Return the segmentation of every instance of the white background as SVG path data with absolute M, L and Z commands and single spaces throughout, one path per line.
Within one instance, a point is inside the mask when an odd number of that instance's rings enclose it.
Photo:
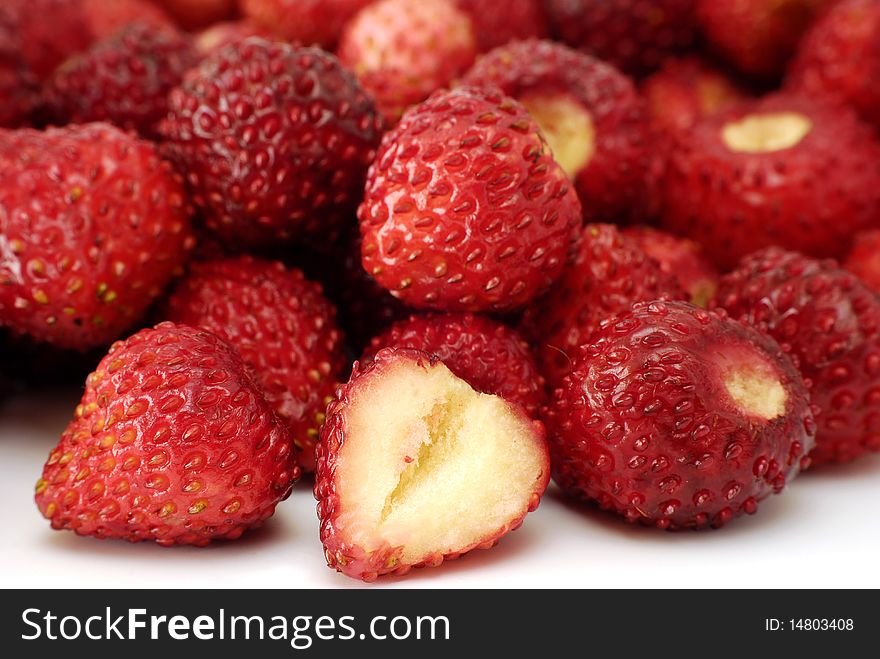
M 521 529 L 507 536 L 496 549 L 475 553 L 435 569 L 420 570 L 367 587 L 330 570 L 324 565 L 313 496 L 307 484 L 301 484 L 263 529 L 247 534 L 239 541 L 213 544 L 205 549 L 160 546 L 80 537 L 70 532 L 52 531 L 33 504 L 33 488 L 50 449 L 55 445 L 80 395 L 72 391 L 11 399 L 0 406 L 0 567 L 3 587 L 112 587 L 116 588 L 215 587 L 296 588 L 387 587 L 699 587 L 880 587 L 880 456 L 800 476 L 783 495 L 764 501 L 756 516 L 737 519 L 720 531 L 670 533 L 628 525 L 610 514 L 563 501 L 553 488 Z

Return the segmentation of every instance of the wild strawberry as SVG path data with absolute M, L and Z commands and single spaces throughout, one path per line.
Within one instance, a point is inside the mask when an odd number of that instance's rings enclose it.
M 204 57 L 229 45 L 253 37 L 261 37 L 265 38 L 269 36 L 269 32 L 246 20 L 238 20 L 219 23 L 213 25 L 199 32 L 194 38 L 194 44 L 199 54 Z
M 373 2 L 373 0 L 240 0 L 242 12 L 256 24 L 287 41 L 309 45 L 314 44 L 331 50 L 336 44 L 344 27 L 360 10 Z
M 455 0 L 457 6 L 469 16 L 472 21 L 479 51 L 486 52 L 514 41 L 536 38 L 538 39 L 548 37 L 549 28 L 542 0 L 508 0 L 502 3 L 495 0 Z
M 880 294 L 880 230 L 875 230 L 864 231 L 856 236 L 853 247 L 843 264 L 844 268 L 854 274 L 876 292 Z
M 29 129 L 0 132 L 0 323 L 15 332 L 61 347 L 84 350 L 108 345 L 138 322 L 184 262 L 192 246 L 189 211 L 181 183 L 153 146 L 106 124 L 86 124 L 39 132 Z
M 231 19 L 236 13 L 237 5 L 237 0 L 153 0 L 153 2 L 163 8 L 168 15 L 173 18 L 178 25 L 187 30 L 195 30 L 207 27 L 218 22 Z

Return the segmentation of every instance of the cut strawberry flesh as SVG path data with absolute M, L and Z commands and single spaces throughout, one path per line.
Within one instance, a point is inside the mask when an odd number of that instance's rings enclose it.
M 556 160 L 566 173 L 572 179 L 589 164 L 595 150 L 595 128 L 591 115 L 584 105 L 567 94 L 553 96 L 541 95 L 528 95 L 519 99 L 539 125 L 554 154 Z
M 794 147 L 809 135 L 813 127 L 812 121 L 805 115 L 793 112 L 780 112 L 778 113 L 758 113 L 748 115 L 739 120 L 727 123 L 722 130 L 722 138 L 727 147 L 733 151 L 744 153 L 770 153 Z

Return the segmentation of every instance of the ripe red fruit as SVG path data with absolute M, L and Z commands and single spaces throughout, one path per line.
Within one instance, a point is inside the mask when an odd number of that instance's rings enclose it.
M 563 0 L 544 0 L 553 32 L 567 44 L 608 62 L 629 73 L 642 74 L 655 70 L 667 56 L 686 49 L 693 45 L 695 38 L 694 0 Z
M 218 23 L 198 33 L 193 40 L 199 54 L 204 57 L 229 45 L 253 37 L 268 37 L 268 31 L 247 20 L 238 20 Z
M 703 245 L 708 255 L 722 268 L 733 266 L 740 257 L 768 245 L 778 245 L 818 256 L 843 256 L 848 250 L 854 233 L 874 225 L 880 211 L 880 148 L 868 127 L 861 124 L 851 113 L 795 96 L 777 95 L 699 122 L 692 130 L 679 135 L 670 150 L 663 185 L 663 226 L 676 234 L 687 235 Z
M 726 111 L 748 98 L 748 94 L 729 76 L 703 59 L 695 57 L 687 57 L 666 60 L 661 69 L 646 79 L 640 87 L 647 102 L 649 115 L 654 126 L 662 131 L 674 132 L 691 128 L 698 120 Z
M 646 181 L 648 167 L 649 135 L 644 103 L 631 80 L 607 64 L 550 41 L 513 42 L 482 57 L 463 79 L 461 84 L 484 87 L 495 86 L 524 105 L 539 125 L 553 150 L 555 158 L 576 184 L 587 221 L 624 221 L 643 218 L 648 203 Z
M 187 30 L 194 30 L 207 27 L 217 22 L 230 19 L 235 15 L 237 7 L 237 0 L 153 0 L 153 2 L 163 8 L 167 14 L 173 18 L 178 25 Z
M 192 43 L 182 35 L 169 29 L 135 24 L 106 39 L 99 41 L 85 52 L 70 59 L 57 69 L 47 87 L 47 102 L 53 117 L 61 123 L 85 123 L 93 121 L 107 121 L 128 130 L 135 130 L 147 137 L 155 137 L 157 124 L 168 112 L 168 93 L 181 82 L 186 71 L 197 62 Z
M 461 88 L 451 92 L 441 92 L 406 114 L 399 126 L 387 134 L 368 178 L 364 203 L 359 210 L 364 268 L 383 286 L 412 307 L 452 311 L 504 311 L 518 309 L 548 289 L 562 272 L 580 228 L 582 208 L 562 169 L 555 162 L 539 129 L 520 104 L 495 90 Z
M 754 324 L 791 349 L 805 378 L 812 382 L 811 395 L 817 410 L 817 446 L 811 455 L 814 465 L 854 460 L 869 451 L 880 451 L 880 390 L 876 387 L 880 376 L 880 298 L 855 276 L 838 268 L 834 262 L 822 262 L 775 248 L 770 248 L 747 257 L 734 272 L 722 279 L 716 301 L 733 316 Z
M 242 12 L 256 24 L 287 41 L 318 45 L 330 49 L 335 46 L 344 27 L 360 10 L 373 2 L 373 0 L 240 0 Z
M 677 281 L 681 289 L 689 295 L 692 304 L 705 308 L 716 293 L 720 273 L 706 257 L 701 246 L 692 240 L 678 237 L 648 226 L 636 226 L 623 229 L 623 236 L 644 251 L 646 255 L 658 263 L 662 271 Z
M 844 268 L 858 277 L 876 292 L 880 293 L 880 230 L 875 229 L 860 233 L 855 238 L 853 247 L 843 264 Z
M 369 365 L 355 365 L 355 372 L 330 405 L 319 448 L 315 490 L 327 565 L 351 577 L 371 581 L 384 574 L 402 575 L 414 567 L 435 566 L 477 548 L 488 548 L 521 524 L 526 514 L 536 509 L 549 480 L 549 461 L 543 425 L 531 419 L 518 407 L 498 397 L 478 393 L 441 363 L 418 350 L 382 350 Z
M 820 96 L 844 102 L 852 107 L 867 121 L 880 129 L 880 90 L 876 83 L 880 76 L 880 3 L 876 0 L 845 0 L 834 5 L 823 18 L 818 21 L 805 36 L 791 65 L 786 83 L 788 87 L 812 96 Z
M 174 28 L 174 23 L 167 13 L 147 0 L 113 0 L 109 2 L 105 0 L 73 0 L 74 3 L 80 3 L 94 40 L 100 39 L 111 35 L 122 28 L 135 23 L 145 24 L 157 27 Z
M 496 0 L 455 0 L 458 7 L 468 14 L 473 24 L 474 32 L 480 52 L 486 52 L 513 41 L 535 38 L 543 38 L 548 36 L 549 27 L 541 0 L 507 0 L 503 3 Z
M 345 71 L 334 57 L 317 49 L 294 47 L 253 38 L 213 53 L 170 95 L 170 112 L 160 128 L 169 154 L 186 174 L 192 196 L 208 227 L 230 245 L 238 247 L 264 247 L 309 239 L 319 244 L 330 243 L 341 225 L 351 218 L 381 134 L 381 122 L 372 103 L 349 72 Z
M 807 387 L 791 360 L 773 340 L 741 323 L 682 302 L 639 304 L 632 312 L 604 324 L 582 351 L 563 387 L 546 413 L 555 481 L 572 497 L 595 500 L 601 508 L 618 512 L 628 520 L 667 529 L 719 527 L 742 513 L 753 514 L 761 500 L 779 491 L 810 462 L 807 455 L 814 445 L 815 429 Z
M 291 431 L 291 438 L 300 452 L 300 462 L 304 471 L 314 471 L 315 447 L 327 404 L 348 361 L 343 348 L 342 336 L 337 325 L 335 308 L 324 296 L 320 285 L 308 281 L 299 270 L 287 270 L 281 263 L 256 260 L 247 256 L 192 264 L 188 274 L 177 285 L 165 305 L 165 318 L 174 322 L 207 329 L 225 339 L 239 351 L 247 365 L 252 367 L 274 410 Z
M 782 2 L 768 2 L 764 0 L 696 0 L 696 11 L 699 23 L 711 46 L 741 71 L 752 76 L 775 78 L 781 75 L 804 33 L 812 24 L 835 0 L 786 0 Z
M 259 526 L 274 513 L 277 503 L 287 497 L 300 472 L 290 440 L 238 353 L 223 340 L 204 330 L 164 323 L 115 344 L 87 381 L 85 393 L 59 443 L 51 453 L 36 486 L 36 504 L 55 529 L 70 529 L 81 535 L 137 541 L 152 540 L 163 546 L 178 544 L 204 546 L 214 539 L 236 540 L 245 530 Z
M 28 129 L 0 132 L 0 322 L 15 332 L 59 347 L 83 350 L 107 345 L 138 322 L 185 260 L 192 246 L 189 212 L 181 184 L 167 163 L 163 162 L 152 145 L 105 124 L 87 124 L 40 132 Z
M 648 257 L 636 242 L 622 235 L 616 227 L 609 225 L 589 225 L 585 229 L 575 258 L 551 292 L 525 312 L 522 323 L 523 333 L 533 344 L 540 368 L 551 389 L 558 387 L 571 368 L 580 346 L 588 342 L 604 320 L 628 311 L 634 303 L 662 299 L 685 299 L 686 295 L 673 277 L 664 273 L 658 263 Z
M 14 46 L 13 42 L 14 38 L 2 21 L 2 15 L 0 15 L 0 128 L 14 128 L 27 124 L 37 101 L 37 83 L 29 73 L 20 53 Z
M 469 314 L 427 314 L 396 322 L 385 334 L 374 338 L 362 357 L 362 364 L 369 363 L 383 348 L 406 348 L 420 350 L 438 358 L 458 377 L 465 381 L 478 391 L 499 396 L 522 407 L 530 416 L 535 417 L 544 399 L 544 383 L 528 345 L 516 331 L 500 322 L 486 317 Z
M 341 39 L 338 54 L 342 63 L 356 73 L 361 83 L 373 96 L 388 124 L 395 124 L 407 108 L 426 99 L 431 93 L 450 84 L 471 66 L 477 54 L 476 34 L 471 18 L 451 0 L 379 0 L 362 11 L 348 25 Z

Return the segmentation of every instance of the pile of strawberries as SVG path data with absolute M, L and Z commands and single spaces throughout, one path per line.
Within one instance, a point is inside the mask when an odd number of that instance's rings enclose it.
M 301 477 L 312 473 L 327 563 L 349 576 L 371 580 L 490 547 L 535 509 L 551 477 L 565 493 L 661 530 L 720 527 L 786 486 L 800 471 L 856 460 L 880 445 L 880 0 L 113 0 L 3 0 L 0 14 L 0 381 L 52 382 L 89 363 L 84 395 L 36 485 L 36 504 L 53 527 L 96 537 L 204 546 L 214 539 L 232 540 L 268 519 Z

